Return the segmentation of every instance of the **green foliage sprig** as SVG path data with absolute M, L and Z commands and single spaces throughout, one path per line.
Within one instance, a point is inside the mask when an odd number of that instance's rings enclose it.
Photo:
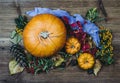
M 91 21 L 92 22 L 96 22 L 104 20 L 104 18 L 100 18 L 99 15 L 97 8 L 92 8 L 88 10 L 85 17 L 86 17 L 86 19 Z
M 19 17 L 15 19 L 16 27 L 20 29 L 24 29 L 24 28 L 28 22 L 27 18 L 28 17 L 24 16 L 19 15 Z
M 41 58 L 35 57 L 31 55 L 29 55 L 29 57 L 28 62 L 29 60 L 27 71 L 31 73 L 36 74 L 43 72 L 47 72 L 52 68 L 54 64 L 53 60 L 49 57 L 50 58 Z

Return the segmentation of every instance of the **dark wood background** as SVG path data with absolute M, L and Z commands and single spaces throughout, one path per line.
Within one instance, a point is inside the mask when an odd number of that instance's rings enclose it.
M 53 70 L 51 71 L 47 74 L 43 73 L 38 75 L 33 75 L 29 74 L 24 71 L 23 73 L 11 76 L 9 73 L 8 67 L 8 63 L 10 60 L 9 47 L 10 45 L 9 38 L 11 31 L 15 29 L 15 27 L 14 18 L 17 17 L 16 9 L 13 4 L 14 0 L 0 0 L 0 83 L 43 83 L 120 83 L 120 40 L 120 0 L 103 0 L 104 5 L 109 17 L 109 19 L 107 23 L 105 22 L 100 23 L 100 25 L 104 25 L 106 27 L 110 28 L 113 32 L 113 40 L 114 52 L 114 56 L 115 60 L 116 60 L 114 64 L 106 67 L 103 67 L 101 71 L 96 78 L 94 75 L 88 75 L 85 71 L 81 70 L 77 67 L 69 67 L 63 70 Z M 97 7 L 97 0 L 20 0 L 21 10 L 22 8 L 22 14 L 26 13 L 24 12 L 30 10 L 31 10 L 35 7 L 45 7 L 54 9 L 61 8 L 59 9 L 64 9 L 68 11 L 72 14 L 76 13 L 81 14 L 84 16 L 87 10 L 92 7 Z

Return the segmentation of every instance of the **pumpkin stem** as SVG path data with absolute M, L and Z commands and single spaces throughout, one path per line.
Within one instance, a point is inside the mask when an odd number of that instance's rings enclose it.
M 49 33 L 45 31 L 46 32 L 42 32 L 41 31 L 40 36 L 45 39 L 49 36 Z

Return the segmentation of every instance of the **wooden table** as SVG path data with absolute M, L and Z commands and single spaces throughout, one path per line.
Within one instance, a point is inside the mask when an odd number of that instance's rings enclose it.
M 120 0 L 103 0 L 104 5 L 109 17 L 109 19 L 107 23 L 106 22 L 102 22 L 101 24 L 109 28 L 113 31 L 113 40 L 114 52 L 114 56 L 115 60 L 116 60 L 114 64 L 107 67 L 103 67 L 101 71 L 97 77 L 96 77 L 93 75 L 88 75 L 85 71 L 81 70 L 77 67 L 69 67 L 63 70 L 55 70 L 51 71 L 47 74 L 43 73 L 38 75 L 32 75 L 25 72 L 23 72 L 23 73 L 11 76 L 9 73 L 8 66 L 8 62 L 9 62 L 11 57 L 9 53 L 9 47 L 10 45 L 9 38 L 11 31 L 15 29 L 15 27 L 14 18 L 17 17 L 16 9 L 13 4 L 14 0 L 0 0 L 0 83 L 42 83 L 120 83 L 120 41 Z M 59 8 L 62 9 L 69 11 L 72 14 L 76 13 L 84 15 L 89 8 L 93 7 L 97 7 L 97 0 L 21 0 L 20 3 L 23 15 L 26 11 L 31 10 L 35 7 L 45 7 L 55 9 Z

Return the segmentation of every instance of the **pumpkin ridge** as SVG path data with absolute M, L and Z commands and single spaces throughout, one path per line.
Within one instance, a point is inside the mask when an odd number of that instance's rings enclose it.
M 49 26 L 52 26 L 54 23 L 55 22 L 56 18 L 53 19 L 53 18 L 49 20 L 52 20 L 52 23 L 49 23 L 50 25 Z M 49 30 L 49 27 L 47 27 L 47 30 Z M 55 16 L 56 17 L 56 16 Z M 53 23 L 53 24 L 52 23 Z M 52 27 L 51 28 L 52 28 Z
M 46 46 L 46 44 L 42 41 L 44 41 L 41 37 L 37 37 L 39 38 L 39 43 L 44 46 Z
M 53 41 L 52 42 L 51 38 L 48 37 L 48 38 L 53 44 L 55 48 L 55 51 L 57 51 L 56 48 L 57 47 Z
M 66 33 L 64 32 L 62 33 L 61 33 L 57 35 L 53 36 L 49 36 L 50 38 L 62 36 L 62 35 Z
M 33 47 L 33 49 L 30 49 L 30 51 L 33 51 L 35 47 L 39 44 L 39 42 L 36 44 L 36 46 Z M 31 35 L 33 36 L 34 40 L 36 40 L 36 38 L 34 34 Z M 28 39 L 28 37 L 24 37 L 25 40 L 27 38 Z M 23 40 L 23 41 L 25 41 Z M 25 43 L 25 42 L 24 42 Z M 27 44 L 26 44 L 27 45 Z M 29 45 L 29 44 L 28 44 Z
M 31 52 L 35 52 L 33 51 L 37 49 L 33 49 L 36 48 L 39 44 L 40 43 L 39 41 L 37 45 L 36 43 L 36 45 L 31 51 Z

